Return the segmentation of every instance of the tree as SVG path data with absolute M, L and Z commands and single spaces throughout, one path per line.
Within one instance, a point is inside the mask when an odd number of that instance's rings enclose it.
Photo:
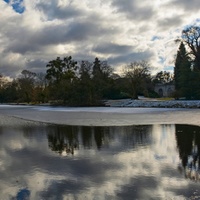
M 32 72 L 28 70 L 24 70 L 21 72 L 21 76 L 17 79 L 19 89 L 20 99 L 18 99 L 22 102 L 26 102 L 28 103 L 32 100 L 32 96 L 34 88 L 36 73 Z
M 93 88 L 94 88 L 93 91 L 94 96 L 93 97 L 95 100 L 97 102 L 103 98 L 107 98 L 108 97 L 108 93 L 110 92 L 112 84 L 112 78 L 111 78 L 113 70 L 112 69 L 108 64 L 106 61 L 101 61 L 97 58 L 95 58 L 95 60 L 93 64 L 92 78 Z
M 78 91 L 79 90 L 77 95 L 75 96 L 78 96 L 80 106 L 81 105 L 92 105 L 94 104 L 93 93 L 94 92 L 93 87 L 91 75 L 92 67 L 92 63 L 88 61 L 82 61 L 80 67 L 80 72 L 79 70 L 80 78 L 77 87 Z
M 98 100 L 102 99 L 103 95 L 104 80 L 103 79 L 103 72 L 101 68 L 101 61 L 96 57 L 94 62 L 93 63 L 92 73 L 93 77 L 92 75 L 93 91 L 93 99 L 95 99 L 95 101 L 100 101 Z
M 130 63 L 130 64 L 126 66 L 125 71 L 125 77 L 128 81 L 129 87 L 131 91 L 131 95 L 133 99 L 138 99 L 138 95 L 140 91 L 141 92 L 145 93 L 147 90 L 146 80 L 149 79 L 150 75 L 149 70 L 149 64 L 145 61 L 138 61 L 140 62 L 136 62 Z
M 49 82 L 49 86 L 50 96 L 51 98 L 57 100 L 61 100 L 65 102 L 70 98 L 71 87 L 76 79 L 77 77 L 77 68 L 78 70 L 77 62 L 73 60 L 71 56 L 67 56 L 69 57 L 65 57 L 62 59 L 59 57 L 56 58 L 56 60 L 53 60 L 48 63 L 46 67 L 48 68 L 46 72 L 46 78 Z
M 161 71 L 157 73 L 153 79 L 153 81 L 155 84 L 158 83 L 163 83 L 161 84 L 169 83 L 173 81 L 173 77 L 171 73 L 169 72 L 163 71 Z
M 0 89 L 3 88 L 4 88 L 4 86 L 8 84 L 10 82 L 9 79 L 1 74 L 0 75 Z
M 15 80 L 12 80 L 12 81 L 6 77 L 1 74 L 0 75 L 0 102 L 2 103 L 13 102 L 17 100 L 18 99 L 18 95 L 17 86 L 18 85 Z
M 182 31 L 182 40 L 187 46 L 188 51 L 188 55 L 189 55 L 192 67 L 191 78 L 190 77 L 191 83 L 191 98 L 196 99 L 200 99 L 200 59 L 200 27 L 194 25 L 187 28 Z
M 19 98 L 20 93 L 19 95 L 19 93 L 18 80 L 16 80 L 14 79 L 13 81 L 9 82 L 5 85 L 4 86 L 1 91 L 2 96 L 0 97 L 2 97 L 1 101 L 4 102 L 8 103 L 9 102 L 18 102 Z
M 77 67 L 77 62 L 73 60 L 71 56 L 67 56 L 69 57 L 64 57 L 64 59 L 63 60 L 58 57 L 54 60 L 50 61 L 46 66 L 48 68 L 46 72 L 46 78 L 52 82 L 54 82 L 59 83 L 61 80 L 66 79 L 70 79 L 74 78 L 76 73 Z
M 93 77 L 97 77 L 101 75 L 102 72 L 101 67 L 101 61 L 96 57 L 94 62 L 93 65 L 93 72 L 92 70 Z
M 35 86 L 33 94 L 33 101 L 36 102 L 42 102 L 42 103 L 46 102 L 47 98 L 47 79 L 44 77 L 47 76 L 43 73 L 39 73 L 37 74 L 36 75 L 35 82 Z
M 190 26 L 182 31 L 182 40 L 188 47 L 190 51 L 189 52 L 192 59 L 194 63 L 194 70 L 200 70 L 200 27 L 196 26 Z
M 189 57 L 184 44 L 182 41 L 181 43 L 178 50 L 175 62 L 174 74 L 175 86 L 177 96 L 183 96 L 187 98 L 188 99 L 190 99 L 192 95 L 192 88 L 191 81 L 192 75 L 190 58 Z

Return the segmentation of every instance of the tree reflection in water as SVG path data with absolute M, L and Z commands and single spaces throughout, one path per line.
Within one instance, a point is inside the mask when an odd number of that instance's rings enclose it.
M 97 127 L 75 126 L 50 126 L 48 129 L 48 142 L 49 148 L 53 151 L 57 152 L 62 155 L 65 154 L 72 154 L 73 156 L 75 150 L 82 148 L 87 149 L 96 149 L 101 150 L 102 147 L 107 148 L 115 141 L 120 141 L 120 146 L 124 148 L 124 147 L 129 148 L 133 148 L 141 144 L 150 144 L 150 131 L 151 126 L 140 126 L 118 127 Z
M 179 152 L 180 159 L 182 160 L 182 165 L 186 178 L 187 178 L 200 181 L 200 127 L 196 126 L 182 125 L 176 125 L 176 135 L 177 145 Z M 182 172 L 182 169 L 180 165 L 179 168 Z
M 77 127 L 69 126 L 53 126 L 48 129 L 48 144 L 51 150 L 59 153 L 60 154 L 65 154 L 63 153 L 70 154 L 74 155 L 74 150 L 79 148 L 78 134 Z
M 109 127 L 86 127 L 82 126 L 84 127 L 79 127 L 80 132 L 81 132 L 83 147 L 89 149 L 94 148 L 94 147 L 100 150 L 102 146 L 103 145 L 108 144 L 110 139 L 110 132 Z

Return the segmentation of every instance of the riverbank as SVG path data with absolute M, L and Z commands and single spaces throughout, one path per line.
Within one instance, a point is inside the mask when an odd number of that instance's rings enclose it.
M 170 100 L 162 99 L 155 99 L 151 98 L 139 97 L 139 99 L 138 100 L 128 99 L 110 100 L 106 100 L 102 101 L 102 105 L 101 106 L 99 105 L 98 107 L 104 107 L 102 106 L 109 107 L 131 107 L 138 108 L 136 107 L 142 108 L 140 107 L 147 108 L 200 108 L 200 100 L 176 100 L 168 98 Z M 13 103 L 9 103 L 11 104 L 4 104 L 7 105 L 11 105 L 16 106 L 14 105 L 23 106 L 43 106 L 62 107 L 68 107 L 67 105 L 65 106 L 61 104 L 57 104 L 45 103 L 38 104 L 18 103 L 19 104 Z M 90 107 L 94 107 L 96 106 L 92 106 Z
M 136 107 L 153 108 L 200 108 L 200 100 L 190 100 L 192 101 L 184 100 L 171 100 L 165 101 L 167 100 L 161 101 L 163 100 L 149 99 L 135 100 L 129 99 L 126 99 L 122 100 L 109 100 L 105 102 L 106 106 L 115 107 Z
M 196 125 L 200 126 L 200 109 L 169 108 L 144 108 L 122 107 L 65 107 L 31 106 L 0 106 L 0 115 L 38 122 L 54 124 L 67 125 L 90 126 L 120 126 L 139 125 L 162 124 L 181 124 Z

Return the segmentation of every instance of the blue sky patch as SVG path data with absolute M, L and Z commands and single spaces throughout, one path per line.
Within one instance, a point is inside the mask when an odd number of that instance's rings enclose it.
M 14 11 L 15 9 L 15 12 L 20 13 L 20 14 L 24 12 L 25 11 L 25 7 L 23 5 L 23 0 L 15 0 L 11 2 L 10 0 L 4 0 L 6 3 L 11 4 L 11 5 Z
M 158 36 L 154 36 L 151 38 L 151 42 L 152 41 L 160 40 L 162 38 Z
M 165 68 L 164 66 L 164 71 L 173 71 L 174 67 L 175 66 L 166 66 Z
M 161 56 L 159 56 L 159 63 L 163 63 L 162 64 L 165 62 L 165 58 Z

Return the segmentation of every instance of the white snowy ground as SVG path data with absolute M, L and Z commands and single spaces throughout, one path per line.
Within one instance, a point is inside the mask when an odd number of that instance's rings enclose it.
M 2 123 L 6 124 L 6 120 L 11 117 L 15 117 L 15 120 L 9 120 L 8 125 L 14 125 L 20 123 L 20 118 L 33 121 L 57 124 L 73 125 L 94 126 L 114 126 L 131 125 L 154 124 L 183 124 L 200 125 L 200 109 L 171 108 L 145 108 L 123 107 L 61 107 L 39 106 L 30 106 L 8 105 L 0 105 L 0 126 Z M 12 121 L 12 123 L 9 122 Z

